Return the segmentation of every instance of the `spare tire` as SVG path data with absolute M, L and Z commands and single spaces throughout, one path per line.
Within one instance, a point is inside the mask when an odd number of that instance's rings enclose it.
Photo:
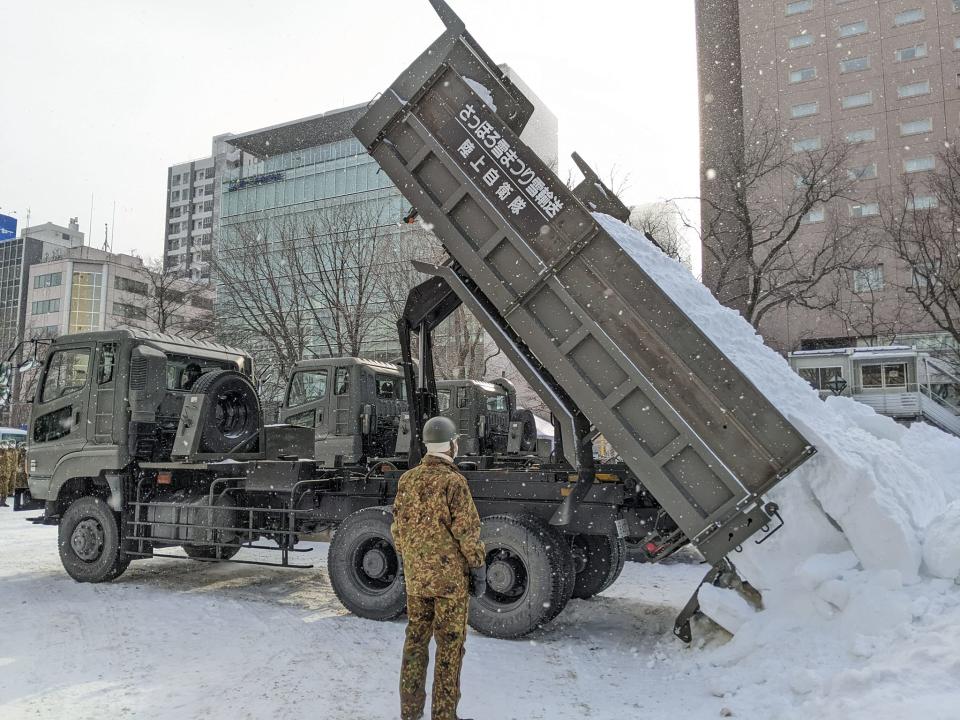
M 215 370 L 201 375 L 191 389 L 191 394 L 202 394 L 208 396 L 200 423 L 200 452 L 215 453 L 226 453 L 240 449 L 258 436 L 261 425 L 261 410 L 258 396 L 249 378 L 236 370 Z

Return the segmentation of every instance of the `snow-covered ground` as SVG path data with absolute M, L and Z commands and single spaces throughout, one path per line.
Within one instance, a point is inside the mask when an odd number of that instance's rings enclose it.
M 104 585 L 79 585 L 65 575 L 57 557 L 55 528 L 32 526 L 5 507 L 0 510 L 0 607 L 4 612 L 0 641 L 0 718 L 171 718 L 323 718 L 327 720 L 376 720 L 397 717 L 396 688 L 404 622 L 378 623 L 348 616 L 332 594 L 325 570 L 326 545 L 316 545 L 313 571 L 158 560 L 136 562 L 120 580 Z M 749 717 L 784 718 L 957 718 L 960 714 L 960 608 L 950 583 L 918 592 L 886 642 L 799 644 L 793 628 L 772 626 L 748 644 L 702 622 L 694 631 L 698 638 L 690 648 L 671 637 L 672 618 L 700 579 L 705 567 L 683 563 L 646 566 L 630 563 L 618 583 L 593 601 L 573 601 L 551 626 L 522 641 L 501 641 L 470 634 L 464 670 L 462 716 L 491 720 Z M 868 596 L 860 600 L 860 612 L 871 613 Z

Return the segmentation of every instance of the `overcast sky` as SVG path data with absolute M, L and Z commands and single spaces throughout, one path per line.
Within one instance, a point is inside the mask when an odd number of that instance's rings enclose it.
M 221 132 L 241 132 L 368 100 L 387 86 L 443 29 L 426 0 L 5 0 L 0 7 L 0 213 L 17 215 L 22 226 L 29 208 L 31 225 L 50 221 L 65 225 L 69 217 L 79 216 L 82 231 L 89 231 L 93 193 L 93 244 L 101 245 L 116 202 L 115 249 L 157 257 L 162 251 L 167 166 L 210 153 L 210 137 Z M 692 0 L 655 3 L 620 0 L 450 0 L 471 32 L 497 62 L 510 64 L 560 119 L 561 176 L 566 178 L 570 152 L 576 150 L 604 176 L 614 169 L 629 179 L 628 204 L 697 194 L 698 146 L 695 38 Z

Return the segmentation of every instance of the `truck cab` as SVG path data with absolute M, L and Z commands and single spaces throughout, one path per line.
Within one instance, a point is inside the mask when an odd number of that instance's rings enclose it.
M 297 363 L 288 385 L 279 413 L 280 422 L 292 425 L 313 428 L 315 432 L 315 459 L 319 466 L 332 467 L 363 463 L 370 459 L 392 457 L 405 453 L 409 442 L 406 393 L 402 373 L 396 365 L 358 357 L 343 357 L 305 360 Z
M 460 434 L 458 442 L 461 455 L 482 455 L 506 452 L 511 419 L 516 409 L 516 392 L 507 381 L 501 379 L 491 382 L 468 379 L 436 380 L 439 412 L 454 422 Z
M 215 370 L 231 370 L 251 379 L 254 368 L 250 356 L 239 350 L 211 343 L 192 341 L 164 334 L 126 329 L 68 335 L 57 338 L 50 347 L 36 389 L 28 432 L 28 481 L 32 499 L 46 501 L 55 515 L 73 494 L 85 491 L 78 485 L 108 484 L 135 460 L 148 461 L 169 460 L 185 400 L 200 377 Z

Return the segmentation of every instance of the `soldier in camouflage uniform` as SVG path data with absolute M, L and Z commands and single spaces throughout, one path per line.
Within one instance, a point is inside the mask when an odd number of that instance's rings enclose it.
M 431 704 L 433 720 L 458 720 L 456 711 L 460 696 L 460 677 L 466 632 L 469 593 L 479 598 L 486 590 L 485 552 L 480 537 L 480 520 L 466 481 L 453 464 L 456 453 L 456 428 L 447 417 L 435 417 L 424 425 L 424 439 L 428 452 L 421 463 L 401 476 L 393 508 L 394 521 L 391 529 L 406 581 L 408 622 L 400 678 L 401 715 L 403 720 L 416 720 L 422 717 L 426 697 L 425 688 L 431 635 L 436 641 L 435 665 Z
M 15 473 L 16 451 L 8 444 L 4 443 L 0 450 L 0 507 L 8 506 L 7 499 L 13 491 L 15 478 Z

